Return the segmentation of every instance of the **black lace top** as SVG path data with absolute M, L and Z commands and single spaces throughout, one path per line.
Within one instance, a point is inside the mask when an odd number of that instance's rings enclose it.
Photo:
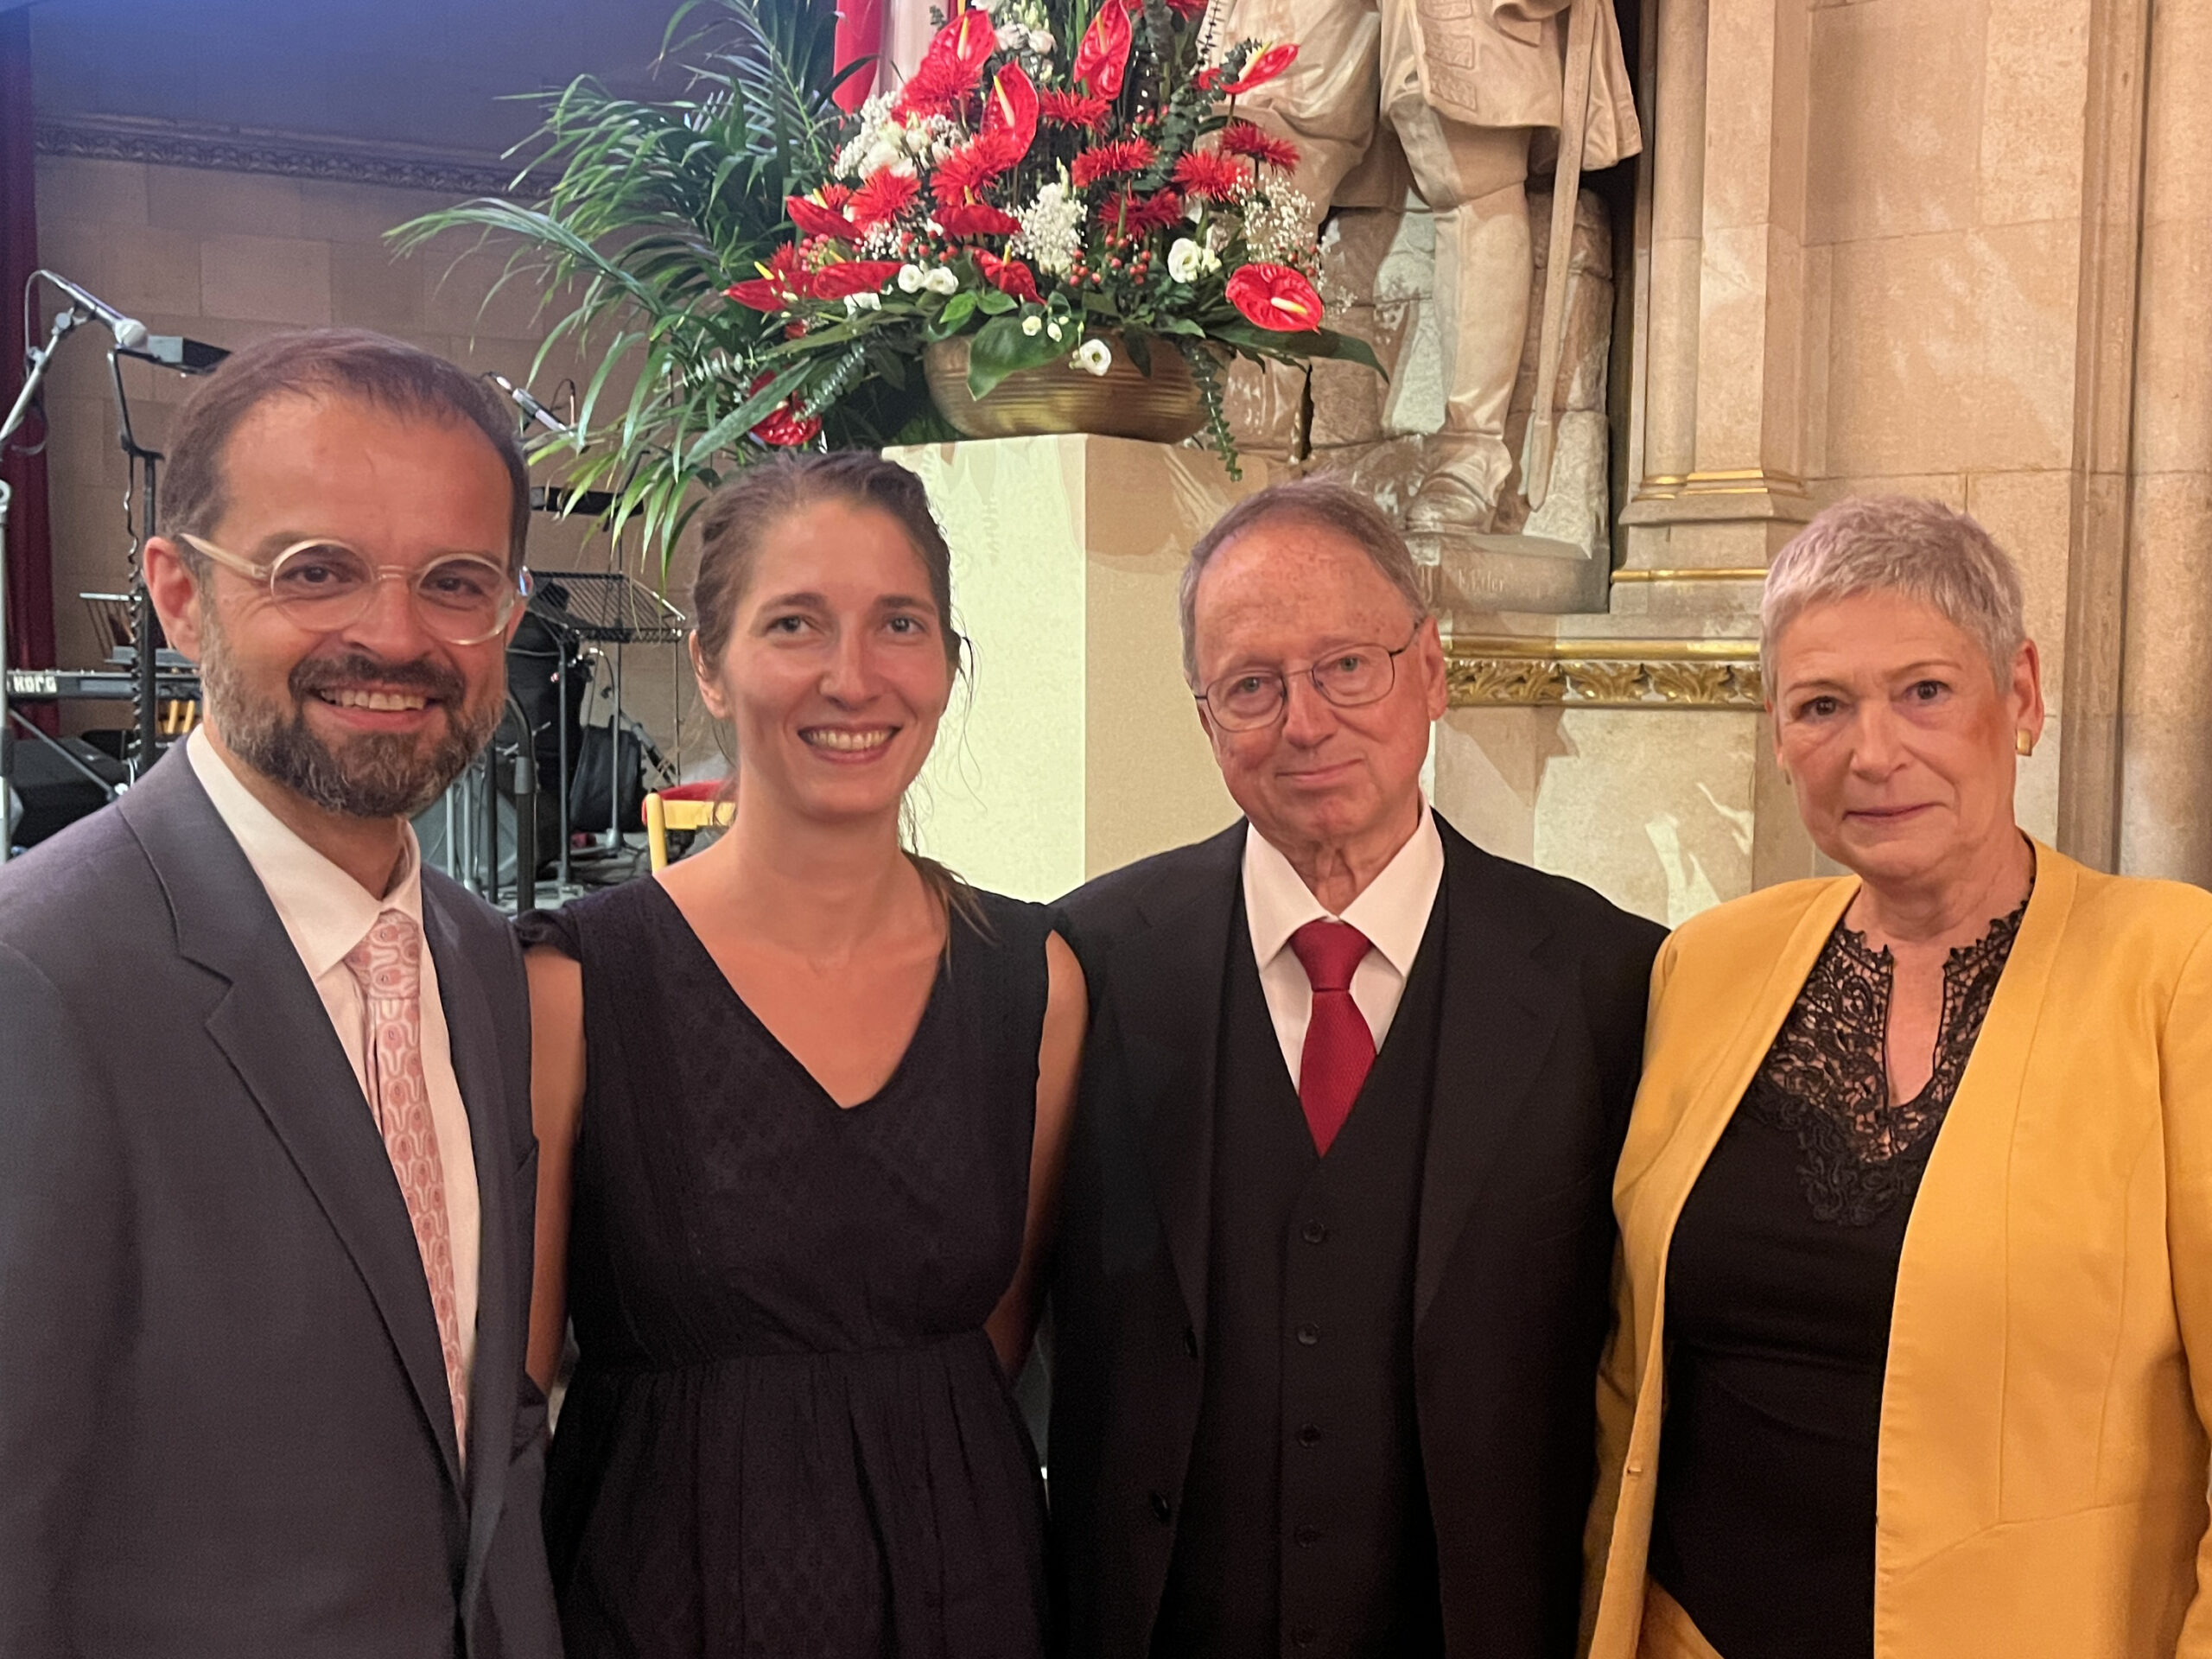
M 1649 1568 L 1726 1659 L 1872 1659 L 1878 1426 L 1896 1273 L 1914 1199 L 1993 998 L 2025 910 L 2024 905 L 1948 958 L 1932 1077 L 1913 1099 L 1891 1102 L 1884 1049 L 1894 963 L 1841 925 L 1831 936 L 1679 1217 L 1669 1262 L 1667 1401 Z

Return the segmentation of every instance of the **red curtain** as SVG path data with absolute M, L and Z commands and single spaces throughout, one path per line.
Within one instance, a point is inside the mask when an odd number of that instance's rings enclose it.
M 835 63 L 838 69 L 862 59 L 876 57 L 881 51 L 884 29 L 883 0 L 840 0 L 835 36 Z M 879 75 L 872 71 L 855 74 L 839 87 L 835 100 L 849 112 L 858 110 L 874 89 Z
M 35 206 L 35 165 L 29 7 L 0 11 L 0 417 L 20 391 L 28 344 L 22 337 L 22 299 L 26 282 L 38 265 Z M 7 665 L 13 667 L 51 667 L 56 662 L 47 474 L 43 454 L 23 454 L 20 441 L 38 442 L 43 434 L 35 416 L 16 445 L 0 457 L 0 474 L 14 492 L 7 524 Z

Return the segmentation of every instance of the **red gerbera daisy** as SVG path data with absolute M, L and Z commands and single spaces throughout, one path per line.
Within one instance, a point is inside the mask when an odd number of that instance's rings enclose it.
M 1255 162 L 1271 165 L 1288 173 L 1299 165 L 1300 154 L 1294 144 L 1269 134 L 1251 122 L 1238 120 L 1229 123 L 1220 132 L 1220 148 L 1226 153 L 1249 156 Z
M 947 206 L 969 199 L 986 184 L 1019 162 L 1024 148 L 1013 133 L 988 131 L 959 148 L 935 165 L 931 188 L 940 205 Z
M 1164 228 L 1176 224 L 1183 216 L 1183 202 L 1174 191 L 1169 188 L 1141 199 L 1133 193 L 1122 193 L 1102 214 L 1103 221 L 1128 232 L 1139 232 Z
M 1103 144 L 1077 155 L 1072 165 L 1070 176 L 1077 188 L 1085 188 L 1104 178 L 1135 173 L 1151 165 L 1157 153 L 1150 142 L 1137 138 L 1126 138 Z
M 1243 168 L 1216 150 L 1193 150 L 1186 153 L 1176 168 L 1173 180 L 1191 195 L 1217 201 L 1231 199 L 1251 182 Z
M 1109 99 L 1064 91 L 1050 91 L 1039 94 L 1040 112 L 1046 121 L 1061 126 L 1081 129 L 1095 129 L 1105 124 L 1112 105 Z
M 896 219 L 914 202 L 919 193 L 918 181 L 912 171 L 888 166 L 870 175 L 854 194 L 848 205 L 848 213 L 855 226 L 864 231 Z

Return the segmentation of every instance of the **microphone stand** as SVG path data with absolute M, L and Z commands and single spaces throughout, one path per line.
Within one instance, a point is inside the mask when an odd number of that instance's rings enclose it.
M 0 863 L 9 859 L 12 851 L 13 782 L 13 741 L 10 732 L 7 671 L 8 653 L 7 526 L 12 492 L 4 480 L 0 480 Z M 62 339 L 86 319 L 73 306 L 64 306 L 54 316 L 46 344 L 29 353 L 26 378 L 11 410 L 0 423 L 0 450 L 7 444 L 22 423 Z

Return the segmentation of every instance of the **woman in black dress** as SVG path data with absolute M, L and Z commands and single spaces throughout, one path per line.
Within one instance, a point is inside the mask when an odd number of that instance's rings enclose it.
M 1081 971 L 1042 908 L 970 889 L 901 847 L 901 801 L 929 752 L 960 660 L 950 620 L 949 555 L 914 475 L 868 454 L 791 457 L 750 470 L 706 509 L 691 650 L 703 701 L 736 736 L 735 817 L 714 847 L 659 874 L 527 919 L 540 1179 L 531 1373 L 549 1379 L 572 1316 L 581 1354 L 551 1451 L 545 1518 L 569 1656 L 898 1656 L 899 1659 L 1033 1659 L 1046 1627 L 1041 1478 L 1007 1384 L 1028 1349 L 1084 1022 Z

